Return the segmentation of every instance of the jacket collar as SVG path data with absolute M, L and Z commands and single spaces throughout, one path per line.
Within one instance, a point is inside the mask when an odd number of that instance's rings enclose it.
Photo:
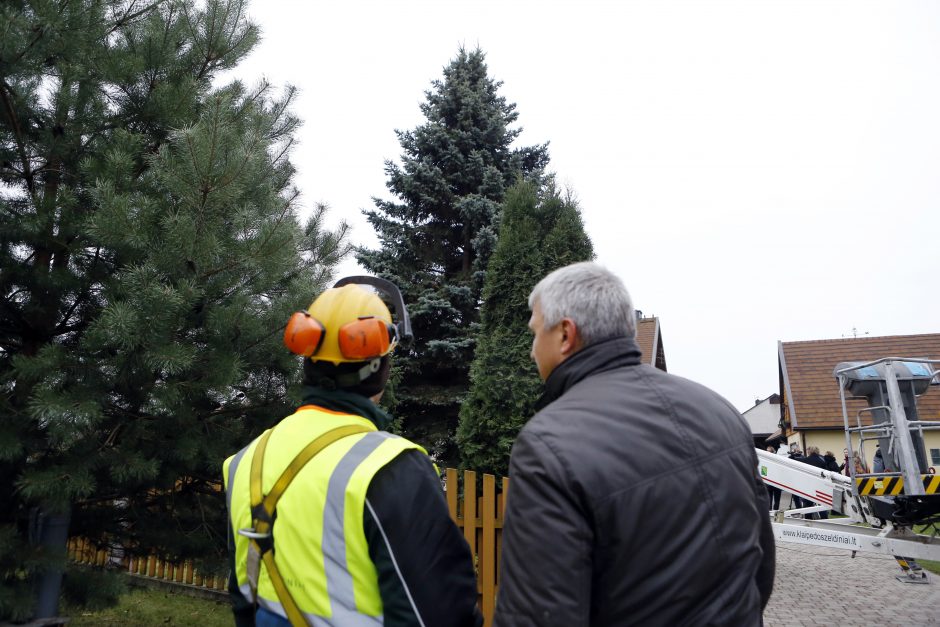
M 386 430 L 392 422 L 391 416 L 367 398 L 358 394 L 342 390 L 329 390 L 319 387 L 303 386 L 302 391 L 303 404 L 312 404 L 331 410 L 352 414 L 366 418 L 373 422 L 379 430 Z
M 638 365 L 641 360 L 641 352 L 634 338 L 618 337 L 597 342 L 583 348 L 557 366 L 546 380 L 543 394 L 536 404 L 536 410 L 540 410 L 563 395 L 567 390 L 584 379 L 596 374 L 624 366 Z

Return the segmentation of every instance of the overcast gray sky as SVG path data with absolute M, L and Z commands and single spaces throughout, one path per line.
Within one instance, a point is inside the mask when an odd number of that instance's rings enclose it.
M 304 120 L 294 158 L 306 207 L 329 203 L 333 221 L 348 220 L 354 244 L 376 245 L 374 233 L 361 214 L 375 196 L 387 197 L 383 162 L 401 154 L 393 129 L 410 129 L 422 122 L 418 104 L 461 44 L 485 50 L 491 77 L 504 81 L 501 94 L 518 105 L 523 145 L 550 141 L 551 168 L 576 194 L 599 261 L 622 277 L 640 310 L 660 318 L 669 371 L 712 386 L 742 410 L 777 390 L 777 342 L 862 335 L 940 333 L 940 2 L 665 2 L 382 1 L 302 2 L 255 0 L 248 12 L 263 30 L 263 41 L 236 73 L 250 83 L 264 75 L 276 84 L 292 83 L 302 90 L 294 111 Z M 360 271 L 351 258 L 341 271 Z

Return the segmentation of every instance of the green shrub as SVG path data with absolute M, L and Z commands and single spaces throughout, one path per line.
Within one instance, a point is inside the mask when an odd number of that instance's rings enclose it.
M 122 595 L 126 594 L 128 590 L 126 578 L 123 574 L 107 569 L 82 567 L 74 565 L 70 565 L 63 580 L 62 598 L 68 605 L 91 610 L 99 610 L 116 605 Z

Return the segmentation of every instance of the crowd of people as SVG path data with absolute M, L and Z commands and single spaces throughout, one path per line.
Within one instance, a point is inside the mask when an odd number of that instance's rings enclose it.
M 767 446 L 767 451 L 778 455 L 783 456 L 829 471 L 851 476 L 853 467 L 855 475 L 870 473 L 868 466 L 857 451 L 853 452 L 851 463 L 849 457 L 849 452 L 847 448 L 843 450 L 843 462 L 839 464 L 834 453 L 828 449 L 822 456 L 818 446 L 807 446 L 805 455 L 797 443 L 790 443 L 789 447 L 782 442 L 776 450 L 773 446 Z M 767 489 L 772 511 L 779 509 L 781 496 L 781 489 L 768 485 Z M 798 509 L 811 506 L 813 502 L 793 495 L 792 500 L 793 507 Z M 814 518 L 828 519 L 828 511 L 809 514 Z M 880 448 L 875 452 L 875 466 L 882 460 Z

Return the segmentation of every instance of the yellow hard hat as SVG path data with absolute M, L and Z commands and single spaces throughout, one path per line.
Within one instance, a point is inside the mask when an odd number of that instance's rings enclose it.
M 285 330 L 284 342 L 291 351 L 309 358 L 314 361 L 328 361 L 335 364 L 368 361 L 388 354 L 397 344 L 398 336 L 397 329 L 392 323 L 390 311 L 378 295 L 356 284 L 346 284 L 340 287 L 334 287 L 326 290 L 315 299 L 306 312 L 300 312 L 292 317 Z

